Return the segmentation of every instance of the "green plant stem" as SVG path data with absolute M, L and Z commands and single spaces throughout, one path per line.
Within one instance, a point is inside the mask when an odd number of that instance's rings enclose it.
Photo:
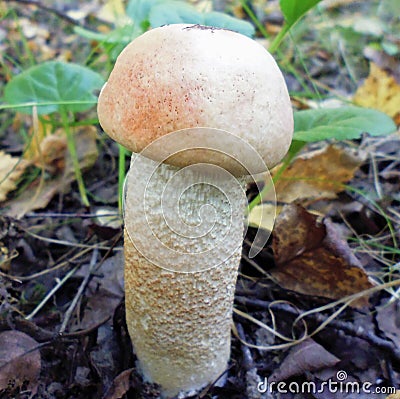
M 306 143 L 299 141 L 293 141 L 292 145 L 287 155 L 284 159 L 282 164 L 272 179 L 273 184 L 274 183 L 279 180 L 281 176 L 301 149 L 303 148 Z M 252 200 L 248 206 L 247 211 L 249 212 L 255 207 L 261 203 L 264 196 L 270 190 L 271 186 L 270 184 L 267 184 L 256 197 Z
M 125 169 L 125 160 L 127 153 L 127 152 L 126 148 L 119 144 L 119 153 L 118 174 L 118 194 L 119 192 L 118 200 L 119 210 L 122 215 L 123 213 L 123 200 L 124 190 L 125 174 L 126 176 Z
M 248 5 L 246 1 L 247 0 L 241 0 L 241 4 L 244 10 L 265 38 L 267 38 L 270 36 L 265 28 L 251 9 Z
M 354 192 L 365 198 L 379 211 L 381 215 L 385 220 L 387 224 L 390 233 L 394 248 L 398 249 L 398 244 L 396 236 L 396 231 L 390 219 L 381 206 L 375 201 L 370 198 L 369 197 L 364 191 L 356 188 L 349 185 L 342 185 L 344 186 L 346 190 Z
M 68 148 L 71 158 L 75 174 L 82 203 L 86 207 L 90 206 L 89 200 L 88 200 L 84 183 L 79 163 L 78 155 L 76 149 L 74 137 L 72 132 L 70 128 L 67 114 L 65 110 L 60 110 L 64 131 L 65 129 L 67 140 L 67 144 Z
M 268 51 L 272 54 L 277 50 L 281 43 L 283 39 L 289 31 L 291 27 L 291 26 L 285 23 L 278 34 L 274 39 L 268 49 Z

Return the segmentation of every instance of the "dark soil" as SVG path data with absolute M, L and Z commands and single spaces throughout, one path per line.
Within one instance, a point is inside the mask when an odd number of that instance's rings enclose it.
M 20 380 L 19 362 L 12 361 L 14 378 L 10 378 L 8 387 L 0 391 L 0 399 L 110 399 L 114 398 L 147 399 L 160 397 L 159 387 L 144 382 L 136 368 L 136 360 L 126 328 L 121 277 L 123 236 L 122 226 L 108 227 L 99 223 L 95 213 L 100 208 L 108 208 L 113 215 L 117 214 L 118 152 L 117 145 L 106 139 L 98 126 L 100 155 L 95 165 L 84 176 L 91 203 L 90 209 L 82 206 L 75 182 L 54 197 L 45 209 L 28 213 L 20 219 L 11 218 L 4 213 L 0 218 L 0 259 L 12 259 L 0 265 L 0 331 L 21 331 L 36 341 L 41 357 L 41 365 L 31 364 L 33 376 L 37 367 L 38 375 L 35 380 Z M 248 319 L 235 313 L 234 318 L 237 332 L 232 337 L 232 353 L 224 387 L 213 385 L 192 398 L 244 399 L 263 398 L 385 398 L 387 394 L 378 394 L 378 388 L 400 387 L 400 307 L 391 293 L 381 289 L 370 298 L 369 308 L 360 310 L 348 307 L 309 340 L 310 351 L 296 352 L 296 347 L 272 350 L 262 350 L 248 347 L 242 341 L 258 346 L 278 345 L 285 342 Z M 298 314 L 330 302 L 325 298 L 308 296 L 284 289 L 267 276 L 275 264 L 270 240 L 254 260 L 248 261 L 247 253 L 255 235 L 255 230 L 249 227 L 244 243 L 235 303 L 237 309 L 270 326 L 283 335 L 301 337 L 305 332 L 303 323 L 293 324 Z M 382 197 L 377 200 L 384 212 L 392 211 L 396 236 L 399 240 L 400 214 L 400 174 L 399 170 L 400 142 L 397 138 L 372 139 L 367 136 L 351 145 L 362 146 L 378 156 L 370 156 L 349 185 L 365 190 L 373 190 L 376 174 L 383 173 Z M 340 194 L 327 215 L 334 222 L 363 237 L 376 237 L 382 245 L 392 245 L 385 218 L 357 193 L 349 191 Z M 375 394 L 303 393 L 262 393 L 257 388 L 266 378 L 275 375 L 277 381 L 297 383 L 312 381 L 318 386 L 329 379 L 335 379 L 342 370 L 346 371 L 349 381 L 370 382 Z M 18 17 L 33 18 L 51 32 L 47 43 L 61 53 L 66 45 L 67 33 L 72 34 L 71 24 L 55 15 L 41 10 L 25 8 L 16 1 L 13 7 Z M 310 66 L 310 75 L 341 92 L 349 92 L 353 84 L 342 68 L 333 61 L 313 57 Z M 382 273 L 388 269 L 388 264 L 395 265 L 392 275 L 385 274 L 383 282 L 399 278 L 399 250 L 379 253 L 360 250 L 357 254 L 368 274 Z M 10 153 L 21 154 L 23 143 L 8 122 L 10 115 L 3 113 L 0 120 L 5 129 L 0 135 L 0 145 Z M 305 319 L 309 333 L 328 320 L 339 306 L 308 315 Z M 62 279 L 76 269 L 32 317 L 27 318 Z M 82 54 L 89 51 L 87 42 L 78 39 L 71 44 L 72 51 Z M 287 73 L 286 77 L 291 90 L 297 91 L 301 89 L 295 77 Z M 17 50 L 10 45 L 5 50 L 11 59 L 18 59 Z M 253 198 L 256 193 L 249 186 L 248 197 Z M 308 205 L 317 210 L 321 203 Z M 334 363 L 326 352 L 338 359 Z M 356 252 L 358 244 L 350 242 Z M 0 341 L 0 348 L 8 345 Z M 317 360 L 311 353 L 318 353 Z M 65 13 L 66 4 L 60 10 Z M 90 17 L 84 23 L 91 24 Z

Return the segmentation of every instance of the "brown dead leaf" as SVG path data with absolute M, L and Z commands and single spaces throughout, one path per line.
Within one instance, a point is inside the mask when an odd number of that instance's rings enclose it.
M 326 235 L 326 231 L 324 226 L 317 222 L 316 216 L 309 213 L 302 207 L 294 205 L 286 205 L 277 218 L 274 231 L 273 246 L 276 263 L 283 264 L 290 261 L 308 251 L 318 248 Z
M 37 113 L 34 112 L 32 119 L 33 120 L 33 124 L 29 131 L 29 137 L 27 146 L 24 153 L 24 159 L 31 161 L 36 158 L 40 156 L 41 152 L 40 147 L 41 142 L 43 141 L 45 137 L 51 134 L 51 127 L 49 123 L 45 123 L 39 120 Z
M 283 381 L 294 376 L 302 375 L 306 372 L 318 370 L 336 365 L 341 360 L 329 352 L 323 347 L 310 338 L 293 347 L 290 351 L 277 370 L 276 369 L 270 377 L 270 381 Z
M 40 153 L 31 161 L 39 168 L 43 167 L 51 173 L 54 174 L 63 170 L 65 166 L 65 162 L 67 147 L 67 142 L 65 134 L 61 131 L 63 130 L 59 130 L 54 133 L 44 138 L 40 145 Z
M 6 389 L 10 382 L 18 386 L 22 386 L 27 380 L 29 389 L 34 393 L 36 392 L 38 380 L 41 368 L 41 357 L 38 349 L 38 343 L 32 338 L 26 334 L 18 331 L 10 331 L 0 332 L 0 390 Z
M 361 106 L 377 109 L 385 113 L 395 119 L 400 115 L 400 86 L 392 76 L 388 75 L 388 73 L 378 67 L 375 63 L 371 62 L 370 65 L 370 71 L 369 75 L 362 85 L 358 89 L 353 99 L 354 103 Z
M 17 182 L 21 177 L 25 170 L 28 165 L 28 163 L 16 157 L 13 157 L 3 151 L 0 151 L 0 202 L 5 201 L 8 193 L 16 189 L 17 187 Z
M 370 61 L 375 63 L 382 70 L 384 70 L 394 77 L 397 82 L 400 82 L 400 65 L 398 61 L 398 57 L 387 54 L 384 50 L 378 49 L 371 45 L 366 47 L 363 52 L 364 57 Z
M 56 132 L 52 133 L 51 125 L 45 121 L 39 120 L 37 116 L 33 115 L 33 126 L 30 132 L 30 140 L 24 154 L 24 159 L 30 162 L 37 167 L 45 170 L 53 174 L 55 174 L 63 171 L 65 164 L 67 145 L 66 135 L 64 129 L 58 129 Z
M 299 205 L 286 205 L 276 220 L 272 244 L 276 265 L 275 269 L 269 271 L 278 284 L 287 289 L 307 295 L 317 296 L 337 300 L 349 295 L 354 294 L 372 287 L 367 275 L 358 261 L 350 262 L 355 258 L 346 242 L 341 239 L 334 229 L 333 225 L 326 221 L 318 222 L 318 218 Z M 368 297 L 363 297 L 352 302 L 351 306 L 359 307 L 368 306 Z
M 396 301 L 391 304 L 378 309 L 377 314 L 377 320 L 379 328 L 389 338 L 393 341 L 396 347 L 400 347 L 400 301 Z
M 132 374 L 135 369 L 127 369 L 122 372 L 116 376 L 112 384 L 103 397 L 103 399 L 117 399 L 121 398 L 131 389 L 132 381 Z
M 392 394 L 386 397 L 388 398 L 385 399 L 400 399 L 400 390 L 396 390 L 396 393 Z
M 43 176 L 40 176 L 33 182 L 27 188 L 19 197 L 9 201 L 4 204 L 6 215 L 19 218 L 28 212 L 34 210 L 44 208 L 57 193 L 64 192 L 75 179 L 75 173 L 73 167 L 71 158 L 67 150 L 65 153 L 66 159 L 58 158 L 59 154 L 50 147 L 53 142 L 50 138 L 42 142 L 43 150 L 45 153 L 48 161 L 60 168 L 65 163 L 64 170 L 57 174 L 53 179 L 43 180 Z M 76 148 L 80 167 L 82 171 L 90 169 L 94 164 L 98 156 L 98 151 L 96 142 L 97 134 L 95 127 L 91 126 L 80 127 L 74 135 Z M 55 141 L 61 146 L 62 141 L 54 138 Z
M 115 255 L 105 260 L 92 279 L 85 292 L 87 299 L 83 313 L 82 319 L 78 321 L 75 327 L 77 329 L 89 329 L 103 321 L 106 317 L 114 314 L 116 308 L 123 297 L 124 292 L 123 283 L 123 253 L 118 253 Z M 79 271 L 76 276 L 80 275 Z
M 284 172 L 275 184 L 275 189 L 278 202 L 289 203 L 300 200 L 315 199 L 327 199 L 336 198 L 336 194 L 344 190 L 343 184 L 349 181 L 365 159 L 365 155 L 361 153 L 356 154 L 349 149 L 341 148 L 331 145 L 321 150 L 313 153 L 305 157 L 300 157 L 293 162 Z M 272 171 L 273 176 L 279 168 L 279 166 Z

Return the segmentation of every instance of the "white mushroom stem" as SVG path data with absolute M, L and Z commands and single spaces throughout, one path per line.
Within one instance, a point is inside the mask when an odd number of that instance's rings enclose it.
M 179 168 L 161 164 L 152 175 L 155 162 L 143 157 L 135 158 L 135 168 L 143 173 L 128 174 L 126 186 L 125 211 L 125 281 L 127 325 L 144 377 L 150 381 L 160 384 L 167 396 L 197 390 L 218 379 L 227 368 L 230 352 L 230 344 L 233 300 L 243 237 L 244 181 L 239 182 L 210 175 L 205 176 L 207 183 L 201 183 L 204 179 L 200 172 L 186 173 L 182 182 Z M 177 201 L 164 194 L 172 180 L 176 180 L 172 189 L 177 194 Z M 163 268 L 164 263 L 178 271 L 168 271 Z M 179 225 L 183 230 L 173 232 Z M 172 215 L 178 209 L 178 214 Z

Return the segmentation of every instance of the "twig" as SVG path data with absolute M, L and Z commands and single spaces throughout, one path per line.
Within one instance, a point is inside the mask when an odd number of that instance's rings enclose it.
M 49 218 L 72 219 L 92 219 L 100 217 L 97 213 L 71 213 L 53 212 L 45 213 L 33 212 L 24 215 L 24 218 L 38 219 L 43 218 Z M 105 214 L 101 214 L 102 217 L 119 217 L 120 215 L 118 211 L 114 212 L 110 211 L 110 213 Z M 104 182 L 101 183 L 104 185 Z
M 101 326 L 108 322 L 111 318 L 110 315 L 99 321 L 96 325 L 95 325 L 83 330 L 60 334 L 56 332 L 50 331 L 40 327 L 31 321 L 23 318 L 18 317 L 11 321 L 0 320 L 0 329 L 3 330 L 11 329 L 23 332 L 30 336 L 34 339 L 39 342 L 45 342 L 50 343 L 57 339 L 71 339 L 76 338 L 87 335 L 96 330 Z
M 76 243 L 77 242 L 70 242 L 68 241 L 55 239 L 42 236 L 41 236 L 26 229 L 21 229 L 28 235 L 36 239 L 49 243 L 53 243 L 59 245 L 70 246 L 76 248 L 93 248 L 93 245 Z M 110 247 L 104 246 L 99 246 L 103 244 L 101 243 L 95 246 L 100 249 L 108 250 L 109 248 Z M 121 249 L 122 251 L 122 246 Z
M 74 255 L 70 258 L 67 260 L 57 264 L 55 266 L 27 276 L 19 276 L 11 275 L 6 273 L 0 272 L 0 276 L 7 279 L 12 280 L 19 282 L 22 282 L 31 280 L 36 278 L 53 272 L 59 269 L 69 265 L 71 262 L 80 257 L 91 250 L 92 248 L 93 247 L 89 247 Z
M 365 331 L 362 327 L 358 327 L 357 329 L 348 323 L 338 320 L 331 320 L 329 324 L 333 329 L 342 331 L 348 335 L 367 341 L 370 344 L 386 352 L 394 359 L 398 362 L 400 362 L 400 350 L 390 341 L 379 337 L 370 331 Z M 271 310 L 272 306 L 274 311 L 286 313 L 296 317 L 299 317 L 299 310 L 293 309 L 291 306 L 283 303 L 277 303 L 251 298 L 240 296 L 236 296 L 236 301 L 241 304 L 247 306 Z M 316 324 L 320 324 L 327 321 L 328 317 L 320 313 L 314 313 L 306 316 L 306 319 Z M 301 314 L 303 311 L 300 310 Z
M 28 320 L 32 319 L 43 307 L 47 302 L 58 290 L 81 266 L 80 264 L 69 271 L 49 292 L 44 298 L 37 306 L 26 318 Z
M 63 334 L 77 304 L 87 286 L 94 271 L 98 270 L 109 256 L 115 247 L 122 235 L 122 233 L 118 234 L 114 241 L 108 249 L 106 253 L 103 257 L 99 263 L 96 263 L 98 254 L 98 249 L 97 247 L 94 249 L 90 263 L 88 274 L 86 275 L 79 288 L 65 315 L 64 319 L 59 331 L 60 334 Z
M 56 9 L 48 6 L 36 0 L 6 0 L 6 2 L 14 2 L 18 4 L 32 5 L 37 7 L 40 9 L 53 14 L 66 21 L 71 24 L 80 26 L 85 25 L 79 21 Z
M 73 300 L 67 310 L 64 317 L 63 321 L 59 330 L 60 334 L 64 333 L 70 319 L 71 319 L 73 311 L 74 311 L 79 300 L 83 294 L 89 282 L 96 264 L 98 254 L 98 250 L 96 247 L 92 253 L 92 257 L 90 262 L 89 269 L 87 274 L 83 280 Z
M 241 348 L 243 356 L 243 362 L 242 362 L 244 370 L 248 371 L 253 368 L 254 368 L 254 361 L 249 347 L 242 343 L 245 341 L 245 336 L 244 332 L 243 327 L 240 323 L 236 323 L 236 330 L 238 334 L 238 335 L 241 339 Z

